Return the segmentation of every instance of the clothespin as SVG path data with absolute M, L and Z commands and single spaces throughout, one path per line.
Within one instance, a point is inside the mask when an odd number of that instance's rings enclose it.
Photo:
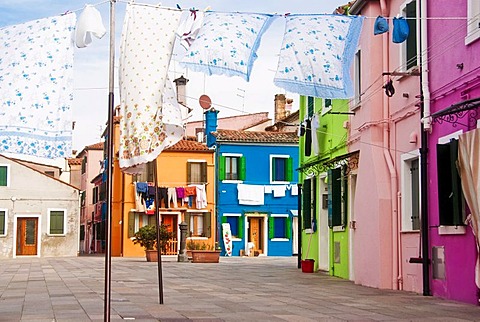
M 176 4 L 177 9 L 181 10 L 181 8 L 179 4 Z

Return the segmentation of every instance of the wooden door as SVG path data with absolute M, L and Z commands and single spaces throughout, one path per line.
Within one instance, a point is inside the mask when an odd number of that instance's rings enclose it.
M 254 249 L 257 250 L 263 250 L 263 233 L 262 229 L 263 225 L 263 218 L 261 217 L 250 217 L 249 220 L 249 242 L 253 242 L 254 244 Z
M 16 255 L 37 255 L 37 245 L 38 223 L 38 218 L 17 218 L 17 234 Z

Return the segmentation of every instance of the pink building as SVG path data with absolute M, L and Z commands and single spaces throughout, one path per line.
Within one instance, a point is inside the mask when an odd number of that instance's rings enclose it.
M 354 80 L 356 95 L 351 101 L 351 109 L 355 114 L 345 126 L 349 128 L 349 152 L 359 151 L 359 168 L 352 172 L 350 180 L 350 260 L 350 279 L 359 284 L 386 289 L 400 289 L 417 292 L 422 292 L 422 266 L 417 263 L 410 263 L 410 258 L 418 258 L 420 250 L 419 205 L 419 176 L 420 120 L 419 97 L 421 86 L 420 79 L 417 41 L 420 31 L 414 19 L 407 20 L 411 31 L 407 39 L 402 43 L 392 43 L 392 18 L 398 15 L 413 18 L 418 16 L 418 1 L 395 0 L 391 1 L 373 1 L 357 0 L 349 12 L 373 18 L 365 19 L 352 73 Z M 382 34 L 374 35 L 374 23 L 377 16 L 386 17 L 389 25 L 389 31 Z

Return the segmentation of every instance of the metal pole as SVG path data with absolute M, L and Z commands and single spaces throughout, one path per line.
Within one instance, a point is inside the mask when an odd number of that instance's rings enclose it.
M 154 177 L 155 183 L 154 181 L 155 191 L 155 210 L 156 224 L 157 230 L 156 228 L 157 238 L 157 259 L 158 257 L 157 266 L 158 276 L 159 300 L 159 304 L 164 304 L 163 297 L 163 288 L 162 265 L 162 260 L 160 242 L 160 234 L 159 236 L 160 228 L 159 208 L 158 187 L 157 162 L 156 158 L 153 162 L 154 162 Z
M 104 300 L 104 321 L 109 322 L 110 320 L 111 283 L 111 248 L 112 228 L 111 224 L 112 212 L 112 203 L 113 159 L 113 136 L 114 96 L 114 69 L 115 37 L 115 4 L 116 0 L 110 0 L 110 37 L 109 60 L 109 83 L 108 106 L 107 156 L 107 160 L 105 166 L 105 171 L 107 171 L 107 199 L 106 204 L 107 208 L 106 217 L 106 242 L 105 265 L 105 277 Z
M 297 241 L 298 245 L 297 246 L 297 268 L 301 269 L 302 251 L 302 246 L 301 248 L 302 242 L 302 185 L 303 184 L 299 183 L 297 184 L 298 188 L 298 199 L 297 197 L 298 203 L 297 225 L 297 232 L 298 236 Z

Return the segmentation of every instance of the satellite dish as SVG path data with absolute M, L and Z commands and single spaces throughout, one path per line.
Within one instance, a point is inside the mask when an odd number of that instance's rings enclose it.
M 209 96 L 205 95 L 201 95 L 199 99 L 199 103 L 202 108 L 205 109 L 205 110 L 210 108 L 211 106 L 211 100 Z

